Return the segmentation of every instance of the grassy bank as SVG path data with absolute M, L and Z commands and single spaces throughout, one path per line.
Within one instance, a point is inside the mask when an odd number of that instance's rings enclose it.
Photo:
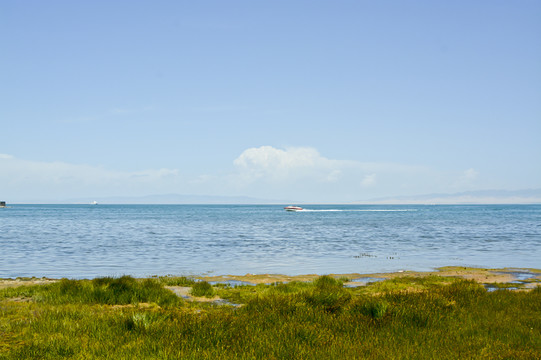
M 397 278 L 357 288 L 344 288 L 341 280 L 325 276 L 310 282 L 296 282 L 236 287 L 204 284 L 185 278 L 161 278 L 137 280 L 129 277 L 86 280 L 64 280 L 44 285 L 12 287 L 0 290 L 0 359 L 143 359 L 364 359 L 451 359 L 464 358 L 509 359 L 541 359 L 541 287 L 527 292 L 502 290 L 487 292 L 483 286 L 473 281 L 438 276 Z M 220 305 L 210 302 L 186 301 L 165 287 L 191 288 L 192 296 L 217 297 L 228 301 Z

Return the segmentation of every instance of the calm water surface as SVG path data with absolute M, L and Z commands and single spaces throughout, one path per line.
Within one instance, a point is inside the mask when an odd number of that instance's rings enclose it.
M 526 267 L 541 268 L 541 205 L 411 206 L 368 206 L 306 205 L 307 211 L 287 213 L 280 206 L 214 205 L 14 205 L 0 211 L 0 278 L 23 276 L 87 278 L 128 274 L 133 276 L 211 274 L 279 273 L 284 274 L 366 273 L 405 270 L 429 270 L 439 266 L 454 265 L 489 267 Z

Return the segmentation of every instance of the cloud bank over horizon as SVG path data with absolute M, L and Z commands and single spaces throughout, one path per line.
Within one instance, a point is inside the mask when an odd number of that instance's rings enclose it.
M 0 173 L 0 191 L 3 196 L 18 201 L 24 201 L 28 199 L 46 199 L 57 200 L 80 196 L 109 196 L 126 193 L 131 194 L 147 190 L 156 190 L 160 187 L 175 187 L 180 179 L 180 172 L 175 169 L 152 169 L 130 172 L 107 169 L 103 167 L 84 164 L 73 164 L 59 161 L 49 162 L 27 160 L 6 154 L 0 154 L 0 165 L 2 169 Z
M 245 149 L 237 158 L 232 160 L 230 169 L 223 174 L 211 173 L 188 176 L 179 169 L 172 168 L 146 169 L 135 171 L 121 171 L 88 164 L 73 164 L 59 161 L 49 162 L 20 159 L 10 154 L 0 154 L 0 184 L 1 196 L 13 202 L 22 202 L 32 200 L 61 200 L 81 197 L 128 196 L 144 196 L 154 194 L 181 194 L 227 196 L 246 196 L 270 199 L 287 199 L 309 202 L 346 202 L 385 196 L 400 196 L 438 192 L 449 192 L 482 189 L 482 186 L 474 187 L 481 175 L 473 167 L 450 174 L 423 166 L 388 163 L 368 162 L 327 158 L 312 147 L 292 147 L 280 148 L 267 145 Z

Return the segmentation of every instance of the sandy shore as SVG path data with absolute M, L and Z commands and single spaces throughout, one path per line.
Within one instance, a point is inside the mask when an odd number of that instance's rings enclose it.
M 369 282 L 377 281 L 379 279 L 388 279 L 407 276 L 422 277 L 435 275 L 449 277 L 456 277 L 473 280 L 484 284 L 505 283 L 509 283 L 517 281 L 522 281 L 526 288 L 541 285 L 541 269 L 521 268 L 511 268 L 491 269 L 464 267 L 441 267 L 434 271 L 428 272 L 405 271 L 388 273 L 384 273 L 362 274 L 358 273 L 338 274 L 312 274 L 291 276 L 276 274 L 256 274 L 234 275 L 208 276 L 197 276 L 194 278 L 210 282 L 230 283 L 265 284 L 280 282 L 303 281 L 311 281 L 322 275 L 329 275 L 338 278 L 346 278 L 351 280 L 345 284 L 351 286 L 362 286 Z M 41 285 L 58 281 L 57 279 L 39 278 L 18 278 L 16 279 L 0 279 L 0 289 L 10 287 L 26 285 Z
M 352 279 L 345 285 L 356 286 L 361 286 L 369 282 L 379 279 L 388 279 L 407 276 L 422 277 L 437 275 L 437 276 L 456 277 L 473 280 L 483 284 L 504 283 L 508 283 L 528 278 L 534 286 L 538 283 L 541 283 L 541 270 L 528 268 L 513 268 L 491 269 L 464 267 L 442 267 L 430 272 L 404 271 L 388 273 L 384 273 L 362 274 L 358 273 L 338 274 L 325 274 L 338 278 L 343 278 Z M 231 275 L 198 277 L 202 280 L 213 282 L 220 282 L 237 281 L 255 284 L 298 281 L 311 281 L 323 274 L 313 274 L 292 276 L 269 274 L 248 274 L 240 276 Z

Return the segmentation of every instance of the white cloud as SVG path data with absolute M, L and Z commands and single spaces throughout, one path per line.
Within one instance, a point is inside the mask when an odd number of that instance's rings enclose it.
M 325 179 L 326 182 L 335 182 L 339 180 L 342 177 L 343 171 L 336 169 L 330 172 Z
M 268 197 L 281 198 L 295 198 L 303 197 L 312 201 L 352 201 L 360 199 L 400 194 L 421 193 L 425 191 L 443 190 L 439 188 L 431 188 L 427 184 L 441 183 L 435 180 L 437 173 L 425 167 L 391 163 L 364 162 L 347 160 L 330 159 L 321 155 L 315 148 L 303 147 L 281 149 L 270 146 L 262 146 L 245 150 L 234 162 L 237 173 L 230 177 L 230 185 L 238 191 L 248 191 L 249 195 L 264 194 Z
M 119 195 L 146 195 L 150 193 L 177 191 L 182 178 L 178 169 L 151 169 L 133 172 L 112 170 L 97 166 L 67 163 L 63 162 L 44 162 L 24 160 L 13 157 L 0 156 L 0 190 L 7 196 L 11 198 L 31 199 L 46 199 L 80 197 L 98 195 L 102 196 Z
M 371 174 L 364 176 L 364 177 L 361 182 L 361 186 L 366 187 L 374 186 L 376 183 L 376 174 Z
M 337 181 L 341 176 L 342 172 L 342 168 L 348 165 L 348 161 L 331 160 L 321 156 L 315 148 L 303 147 L 288 148 L 284 150 L 275 148 L 271 146 L 262 146 L 258 148 L 250 148 L 244 151 L 238 158 L 234 160 L 234 164 L 244 180 L 250 182 L 259 179 L 276 182 L 291 181 L 292 179 L 307 178 L 318 181 L 331 182 Z
M 322 156 L 316 149 L 308 147 L 300 147 L 280 149 L 269 146 L 263 146 L 256 148 L 250 148 L 244 151 L 234 162 L 239 174 L 247 181 L 263 180 L 269 182 L 290 182 L 295 179 L 309 179 L 313 181 L 330 182 L 335 182 L 347 179 L 350 180 L 354 179 L 363 186 L 373 186 L 377 184 L 380 177 L 399 174 L 407 176 L 414 174 L 427 174 L 427 169 L 423 167 L 389 163 L 378 163 L 331 159 Z
M 184 175 L 177 169 L 165 168 L 134 171 L 119 171 L 91 165 L 23 160 L 6 154 L 0 154 L 0 197 L 20 202 L 26 199 L 50 199 L 65 200 L 70 198 L 120 196 L 142 196 L 168 193 L 214 195 L 239 195 L 270 199 L 287 199 L 318 202 L 351 201 L 381 197 L 467 190 L 471 183 L 477 180 L 479 173 L 474 169 L 468 169 L 460 174 L 445 173 L 424 167 L 390 163 L 379 163 L 332 159 L 322 156 L 316 149 L 308 147 L 296 147 L 281 149 L 270 146 L 248 148 L 234 160 L 230 171 L 225 173 Z
M 462 189 L 466 189 L 470 187 L 474 184 L 477 179 L 479 175 L 479 172 L 472 168 L 471 168 L 462 172 L 458 178 L 453 184 L 452 187 L 455 188 Z
M 109 114 L 117 115 L 118 114 L 130 114 L 139 113 L 151 110 L 153 110 L 153 106 L 144 106 L 146 107 L 130 108 L 118 107 L 112 108 L 109 112 Z
M 283 150 L 268 146 L 262 146 L 258 148 L 250 148 L 244 151 L 238 158 L 234 160 L 234 164 L 239 168 L 246 169 L 258 170 L 262 172 L 275 171 L 285 171 L 296 168 L 307 167 L 311 167 L 320 157 L 319 153 L 314 149 L 310 148 L 294 148 L 287 150 Z
M 464 172 L 462 178 L 468 180 L 473 180 L 477 178 L 479 174 L 475 169 L 471 168 L 465 171 Z
M 209 175 L 199 175 L 189 181 L 192 184 L 210 184 L 217 179 L 215 176 Z

